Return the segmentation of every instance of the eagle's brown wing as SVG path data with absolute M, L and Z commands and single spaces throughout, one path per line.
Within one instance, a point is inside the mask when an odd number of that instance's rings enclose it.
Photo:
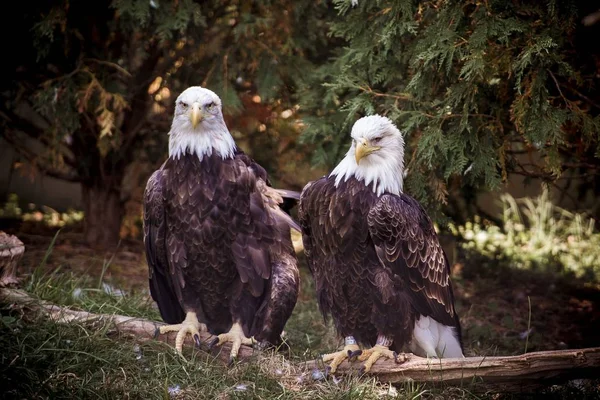
M 280 255 L 286 253 L 293 248 L 289 231 L 290 227 L 299 229 L 299 227 L 288 214 L 282 211 L 279 206 L 283 200 L 281 192 L 267 185 L 264 170 L 245 155 L 238 153 L 236 167 L 240 169 L 237 174 L 238 179 L 241 184 L 247 184 L 250 192 L 250 202 L 246 209 L 233 205 L 236 209 L 235 217 L 232 228 L 235 229 L 235 238 L 232 248 L 236 266 L 242 282 L 250 285 L 251 291 L 256 297 L 262 293 L 264 280 L 270 279 L 272 266 Z
M 235 155 L 237 159 L 241 160 L 250 170 L 256 178 L 258 183 L 258 188 L 263 196 L 263 199 L 268 203 L 269 207 L 277 213 L 279 218 L 285 219 L 290 226 L 300 232 L 300 227 L 290 216 L 291 209 L 296 206 L 300 198 L 300 193 L 296 191 L 283 189 L 277 189 L 273 188 L 265 169 L 249 156 L 239 149 L 236 149 Z M 280 214 L 282 213 L 288 214 L 286 216 Z
M 302 238 L 305 255 L 307 259 L 308 268 L 315 279 L 317 286 L 321 286 L 316 274 L 318 273 L 313 266 L 313 254 L 314 248 L 313 239 L 314 241 L 311 225 L 313 218 L 322 218 L 319 213 L 321 204 L 319 200 L 323 201 L 327 199 L 326 194 L 327 188 L 324 184 L 325 178 L 307 183 L 303 189 L 301 195 L 298 210 L 298 217 L 302 232 Z
M 166 222 L 164 206 L 164 176 L 166 172 L 161 168 L 153 173 L 149 179 L 144 193 L 143 214 L 143 221 L 144 241 L 146 252 L 146 257 L 149 268 L 149 285 L 152 298 L 158 305 L 162 317 L 164 321 L 171 324 L 180 323 L 184 319 L 185 315 L 175 291 L 168 264 L 166 249 Z
M 430 316 L 442 323 L 449 326 L 458 326 L 458 320 L 454 307 L 454 297 L 449 275 L 449 263 L 439 242 L 431 221 L 417 201 L 406 195 L 383 195 L 370 211 L 368 217 L 369 230 L 379 259 L 384 266 L 390 268 L 393 273 L 403 278 L 409 288 L 413 306 L 421 315 Z
M 336 255 L 341 255 L 342 258 L 356 250 L 364 248 L 364 243 L 357 243 L 361 239 L 351 235 L 346 235 L 348 224 L 352 225 L 353 219 L 351 213 L 352 205 L 345 201 L 338 201 L 336 194 L 336 188 L 331 180 L 325 177 L 308 183 L 302 190 L 298 210 L 298 217 L 302 231 L 302 240 L 308 268 L 314 280 L 318 303 L 324 318 L 327 319 L 331 313 L 331 306 L 342 293 L 337 292 L 330 282 L 335 279 L 348 279 L 354 271 L 350 265 L 341 265 L 335 276 L 329 271 L 335 270 L 338 264 Z M 348 316 L 355 311 L 345 308 L 346 313 L 338 313 L 338 319 L 352 318 Z
M 253 321 L 251 332 L 259 341 L 265 341 L 275 344 L 279 344 L 281 340 L 280 335 L 296 304 L 299 287 L 299 276 L 296 257 L 291 240 L 290 229 L 301 229 L 290 215 L 282 210 L 281 206 L 285 198 L 299 198 L 299 193 L 291 191 L 275 189 L 269 185 L 267 175 L 263 168 L 243 153 L 239 152 L 235 157 L 241 161 L 241 168 L 245 167 L 255 183 L 250 198 L 250 216 L 255 223 L 253 228 L 243 229 L 239 232 L 236 241 L 236 245 L 243 245 L 244 253 L 236 256 L 236 264 L 241 277 L 245 265 L 246 257 L 252 260 L 251 265 L 260 276 L 268 279 L 263 300 L 257 311 Z M 268 251 L 263 257 L 258 251 L 260 247 Z M 263 264 L 267 260 L 268 265 Z

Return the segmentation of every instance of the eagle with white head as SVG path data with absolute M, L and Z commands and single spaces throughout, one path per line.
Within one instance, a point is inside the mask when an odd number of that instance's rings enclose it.
M 298 214 L 303 233 L 303 242 L 310 270 L 315 282 L 319 307 L 325 318 L 332 316 L 337 333 L 346 339 L 344 350 L 322 356 L 324 361 L 331 361 L 329 368 L 332 374 L 345 358 L 364 360 L 363 369 L 366 373 L 381 356 L 398 360 L 398 355 L 406 346 L 417 355 L 431 357 L 463 357 L 460 322 L 454 306 L 454 295 L 449 275 L 450 271 L 448 260 L 438 240 L 433 224 L 420 204 L 402 191 L 403 179 L 404 140 L 402 134 L 388 118 L 377 115 L 360 118 L 351 129 L 352 143 L 345 157 L 330 174 L 306 185 L 301 194 Z
M 281 333 L 296 303 L 299 281 L 296 256 L 292 244 L 290 228 L 301 229 L 282 208 L 285 199 L 287 204 L 297 202 L 299 193 L 271 188 L 266 171 L 238 148 L 223 119 L 221 100 L 213 91 L 199 87 L 189 87 L 176 100 L 174 116 L 169 136 L 169 158 L 148 180 L 144 197 L 144 240 L 149 271 L 149 284 L 152 297 L 157 303 L 163 320 L 171 325 L 162 326 L 159 333 L 177 331 L 176 348 L 180 353 L 185 336 L 191 333 L 199 346 L 199 332 L 207 330 L 216 336 L 212 346 L 232 341 L 231 360 L 237 355 L 241 344 L 259 343 L 278 345 L 281 341 Z

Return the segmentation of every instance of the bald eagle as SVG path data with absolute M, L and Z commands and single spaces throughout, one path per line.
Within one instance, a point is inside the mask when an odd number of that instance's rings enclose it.
M 301 229 L 280 206 L 284 201 L 297 201 L 300 193 L 270 188 L 266 171 L 237 147 L 223 119 L 221 100 L 213 91 L 199 87 L 189 87 L 176 100 L 174 116 L 169 136 L 169 158 L 148 180 L 144 197 L 144 240 L 149 272 L 149 284 L 152 298 L 157 302 L 163 320 L 171 325 L 162 326 L 159 333 L 177 331 L 176 348 L 180 353 L 185 336 L 190 333 L 199 346 L 199 332 L 207 330 L 216 336 L 214 345 L 232 342 L 231 359 L 235 358 L 241 344 L 259 343 L 277 345 L 281 340 L 281 333 L 296 303 L 299 283 L 297 261 L 291 239 L 290 228 Z
M 362 368 L 367 373 L 379 357 L 396 358 L 406 345 L 417 355 L 431 357 L 463 357 L 460 322 L 454 307 L 454 298 L 449 273 L 449 263 L 436 235 L 431 221 L 422 207 L 417 201 L 403 192 L 403 170 L 404 142 L 402 134 L 388 118 L 376 115 L 358 119 L 351 130 L 352 143 L 345 157 L 329 175 L 307 184 L 302 191 L 298 211 L 308 265 L 315 282 L 319 308 L 325 317 L 331 316 L 338 334 L 346 339 L 343 351 L 324 355 L 323 360 L 332 362 L 328 368 L 332 374 L 345 358 L 365 361 Z M 357 344 L 365 346 L 362 351 Z

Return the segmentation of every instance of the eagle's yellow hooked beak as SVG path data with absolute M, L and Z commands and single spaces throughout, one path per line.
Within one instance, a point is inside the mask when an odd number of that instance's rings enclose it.
M 355 155 L 356 163 L 358 164 L 361 159 L 370 154 L 380 149 L 382 147 L 377 146 L 373 146 L 364 138 L 357 140 L 357 143 L 355 151 Z
M 201 110 L 200 105 L 198 102 L 194 102 L 192 105 L 190 112 L 190 119 L 193 129 L 194 127 L 195 129 L 199 122 L 201 122 L 203 118 L 203 115 Z

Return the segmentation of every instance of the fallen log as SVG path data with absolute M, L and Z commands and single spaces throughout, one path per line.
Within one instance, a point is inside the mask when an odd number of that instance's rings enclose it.
M 593 348 L 535 352 L 514 356 L 476 357 L 436 359 L 429 359 L 406 353 L 406 361 L 402 363 L 381 359 L 372 367 L 370 374 L 377 377 L 380 381 L 389 383 L 424 382 L 464 387 L 474 390 L 477 386 L 504 392 L 518 392 L 531 390 L 541 386 L 560 383 L 571 379 L 596 378 L 600 375 L 600 347 Z M 362 363 L 350 363 L 346 361 L 338 366 L 337 373 L 346 374 L 357 373 Z M 305 363 L 307 368 L 318 368 L 324 366 L 322 362 L 316 360 Z
M 600 376 L 600 347 L 595 348 L 534 352 L 516 356 L 450 358 L 446 359 L 426 359 L 408 353 L 406 362 L 397 364 L 392 360 L 380 359 L 372 368 L 369 374 L 384 382 L 396 384 L 406 382 L 428 383 L 467 387 L 471 390 L 493 390 L 501 392 L 519 392 L 572 379 L 593 378 Z M 120 315 L 97 314 L 71 309 L 35 299 L 23 291 L 9 288 L 0 288 L 0 303 L 21 307 L 31 312 L 37 312 L 59 323 L 78 323 L 84 325 L 100 324 L 106 328 L 109 335 L 132 337 L 140 341 L 145 341 L 157 339 L 173 345 L 176 334 L 172 332 L 155 338 L 155 330 L 164 323 Z M 345 361 L 338 368 L 336 375 L 345 375 L 358 374 L 361 363 L 350 363 Z M 316 369 L 324 370 L 325 365 L 319 360 L 311 360 L 297 366 L 308 371 Z M 212 355 L 225 362 L 229 359 L 230 344 L 226 344 Z M 257 353 L 251 347 L 242 345 L 238 357 L 241 359 L 248 358 Z M 207 343 L 215 337 L 203 331 L 200 336 L 202 343 Z M 188 337 L 184 343 L 185 347 L 194 347 L 193 341 Z
M 22 290 L 5 288 L 0 288 L 0 303 L 13 305 L 25 308 L 31 313 L 37 313 L 59 323 L 77 323 L 88 326 L 100 326 L 105 328 L 108 335 L 134 338 L 139 341 L 159 340 L 170 344 L 174 347 L 176 332 L 171 332 L 156 336 L 157 329 L 166 323 L 116 314 L 97 314 L 85 311 L 80 311 L 56 305 L 52 303 L 35 299 Z M 211 354 L 224 362 L 228 361 L 231 348 L 230 342 L 212 350 Z M 200 332 L 200 341 L 204 344 L 200 350 L 209 351 L 208 344 L 216 337 L 207 332 Z M 238 358 L 247 358 L 255 353 L 253 348 L 249 346 L 242 346 L 238 354 Z M 185 347 L 191 348 L 195 346 L 189 334 L 184 343 Z

